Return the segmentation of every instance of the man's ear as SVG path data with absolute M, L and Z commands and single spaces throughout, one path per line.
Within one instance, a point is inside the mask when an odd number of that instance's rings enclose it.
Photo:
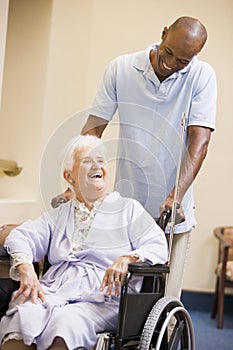
M 166 37 L 168 32 L 168 28 L 166 27 L 165 26 L 162 32 L 161 38 L 163 41 Z

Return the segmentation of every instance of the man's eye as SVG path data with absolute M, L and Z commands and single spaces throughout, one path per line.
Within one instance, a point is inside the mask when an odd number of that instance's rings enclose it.
M 165 50 L 168 55 L 172 55 L 172 52 L 167 49 L 165 49 Z
M 189 63 L 190 62 L 183 60 L 178 61 L 183 65 L 188 65 Z

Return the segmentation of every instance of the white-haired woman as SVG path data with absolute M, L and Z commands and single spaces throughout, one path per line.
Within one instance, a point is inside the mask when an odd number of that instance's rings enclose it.
M 11 277 L 20 279 L 20 289 L 15 292 L 6 315 L 2 318 L 0 328 L 0 341 L 4 350 L 14 349 L 72 349 L 79 347 L 92 348 L 97 338 L 96 333 L 108 329 L 115 329 L 117 321 L 120 285 L 127 271 L 128 264 L 141 259 L 152 263 L 165 263 L 167 259 L 167 245 L 163 232 L 137 201 L 127 198 L 122 198 L 117 192 L 107 193 L 106 186 L 107 169 L 105 148 L 101 140 L 93 136 L 80 136 L 73 140 L 64 162 L 64 177 L 72 187 L 75 195 L 73 199 L 46 213 L 37 219 L 28 221 L 14 229 L 7 238 L 5 245 L 12 258 Z M 41 260 L 47 255 L 51 266 L 39 281 L 33 269 L 32 262 Z

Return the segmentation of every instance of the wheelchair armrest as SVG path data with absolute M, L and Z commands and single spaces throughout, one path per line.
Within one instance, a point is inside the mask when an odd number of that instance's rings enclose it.
M 143 262 L 135 262 L 137 263 L 133 263 L 129 264 L 128 269 L 129 272 L 133 274 L 142 275 L 150 275 L 152 276 L 156 274 L 157 273 L 169 273 L 169 265 L 167 264 L 160 265 L 162 264 L 151 265 L 147 263 Z
M 0 246 L 0 260 L 10 260 L 10 257 L 6 250 L 3 246 Z

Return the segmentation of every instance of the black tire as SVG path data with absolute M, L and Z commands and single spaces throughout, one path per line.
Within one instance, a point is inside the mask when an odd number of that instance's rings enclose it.
M 188 312 L 184 307 L 180 300 L 174 297 L 165 297 L 158 300 L 152 309 L 148 317 L 144 326 L 139 345 L 139 350 L 152 350 L 150 349 L 160 350 L 164 349 L 169 350 L 174 350 L 178 349 L 187 350 L 195 350 L 194 333 L 191 319 Z M 169 341 L 165 339 L 167 339 L 167 330 L 168 324 L 173 316 L 176 320 L 176 325 L 173 330 L 173 333 L 170 339 L 174 339 Z

